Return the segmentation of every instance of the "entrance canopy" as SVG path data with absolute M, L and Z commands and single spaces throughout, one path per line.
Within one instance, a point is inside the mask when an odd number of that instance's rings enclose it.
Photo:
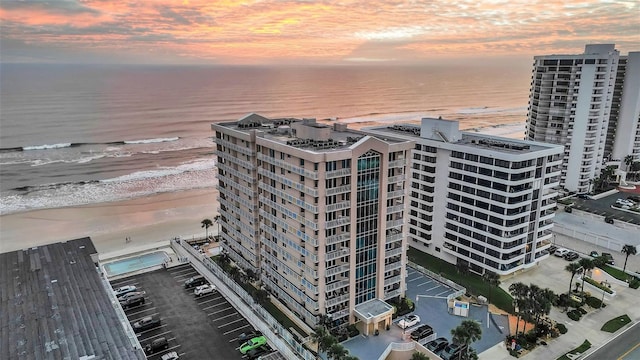
M 364 329 L 365 335 L 368 335 L 370 329 L 374 331 L 378 329 L 380 324 L 383 328 L 391 324 L 394 309 L 393 306 L 380 299 L 373 299 L 357 305 L 354 310 L 354 315 L 365 324 Z

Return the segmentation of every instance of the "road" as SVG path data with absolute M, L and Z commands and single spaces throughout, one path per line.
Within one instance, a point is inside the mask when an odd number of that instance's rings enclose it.
M 620 360 L 631 360 L 640 359 L 640 323 L 636 323 L 630 328 L 594 352 L 583 358 L 585 360 L 617 359 Z

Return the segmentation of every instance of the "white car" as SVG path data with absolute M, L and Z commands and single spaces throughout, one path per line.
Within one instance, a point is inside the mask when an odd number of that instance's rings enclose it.
M 165 354 L 160 358 L 163 360 L 178 360 L 179 358 L 177 352 L 173 351 L 166 354 Z
M 216 290 L 215 286 L 208 284 L 204 285 L 203 285 L 196 287 L 196 289 L 194 291 L 194 295 L 197 297 L 212 293 Z
M 560 257 L 564 257 L 569 251 L 568 249 L 562 248 L 558 248 L 554 253 L 555 256 Z
M 398 322 L 398 326 L 403 329 L 405 329 L 413 326 L 419 323 L 421 318 L 417 315 L 409 315 L 404 318 Z
M 128 286 L 123 286 L 114 290 L 115 293 L 118 298 L 128 293 L 135 292 L 139 289 L 135 288 L 137 287 L 132 285 L 126 285 Z

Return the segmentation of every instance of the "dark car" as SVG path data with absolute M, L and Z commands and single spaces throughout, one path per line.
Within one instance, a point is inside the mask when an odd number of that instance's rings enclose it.
M 458 355 L 467 348 L 463 345 L 452 344 L 448 344 L 438 355 L 444 360 L 448 360 L 457 359 Z
M 238 343 L 241 344 L 242 344 L 249 340 L 253 338 L 262 336 L 263 334 L 259 331 L 254 331 L 256 330 L 244 333 L 241 333 L 238 337 Z
M 435 354 L 437 354 L 441 351 L 449 344 L 447 339 L 443 337 L 441 337 L 427 343 L 426 346 L 427 349 Z
M 549 254 L 552 254 L 558 249 L 557 246 L 553 245 L 551 245 L 548 249 Z
M 570 252 L 566 254 L 565 253 L 564 259 L 568 261 L 572 261 L 576 260 L 581 256 L 575 252 Z
M 184 285 L 185 289 L 188 289 L 203 285 L 207 283 L 206 279 L 202 276 L 194 276 L 196 277 L 192 277 L 185 281 Z
M 640 196 L 636 195 L 630 195 L 632 196 L 628 196 L 627 199 L 630 200 L 637 202 L 640 202 Z
M 582 199 L 591 199 L 591 196 L 587 194 L 579 194 L 578 193 L 577 198 Z
M 160 318 L 149 316 L 147 316 L 138 321 L 134 323 L 133 324 L 133 328 L 136 333 L 155 328 L 161 325 L 161 321 Z
M 160 337 L 155 339 L 149 343 L 145 345 L 144 350 L 145 354 L 149 355 L 157 352 L 160 350 L 164 350 L 169 348 L 168 340 L 164 337 Z
M 411 339 L 414 340 L 418 340 L 429 336 L 433 334 L 433 329 L 428 325 L 422 325 L 415 330 L 411 332 Z
M 272 349 L 265 345 L 258 348 L 248 351 L 246 355 L 249 360 L 254 360 L 263 355 L 270 353 Z
M 141 293 L 129 293 L 134 295 L 124 297 L 119 299 L 120 303 L 121 304 L 123 308 L 129 308 L 135 306 L 141 305 L 145 303 L 145 299 L 143 294 Z
M 611 265 L 615 265 L 615 262 L 612 255 L 609 253 L 603 253 L 602 252 L 601 257 L 605 259 L 606 264 Z
M 610 217 L 605 217 L 604 221 L 609 224 L 614 224 L 614 219 Z
M 589 255 L 592 257 L 597 258 L 595 257 L 599 257 L 599 256 L 598 252 L 594 250 L 595 251 L 591 251 Z

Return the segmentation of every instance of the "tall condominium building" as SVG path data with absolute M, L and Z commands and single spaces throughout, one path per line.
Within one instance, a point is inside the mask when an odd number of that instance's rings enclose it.
M 563 146 L 510 139 L 459 131 L 457 121 L 425 118 L 420 125 L 401 125 L 367 128 L 365 132 L 381 136 L 393 136 L 415 141 L 412 163 L 410 196 L 408 245 L 452 263 L 467 266 L 474 272 L 482 274 L 489 270 L 503 276 L 534 265 L 547 257 L 551 242 L 556 192 L 559 182 Z
M 256 114 L 251 114 L 235 122 L 213 124 L 217 149 L 223 247 L 236 264 L 257 274 L 271 293 L 309 325 L 316 325 L 318 315 L 328 314 L 338 323 L 353 323 L 358 319 L 367 324 L 365 332 L 390 324 L 392 309 L 384 300 L 404 296 L 406 268 L 406 175 L 410 165 L 410 152 L 414 145 L 411 141 L 388 136 L 379 137 L 348 129 L 345 124 L 322 125 L 311 119 L 269 119 Z
M 560 185 L 569 191 L 586 192 L 590 190 L 591 180 L 597 177 L 610 160 L 616 160 L 618 165 L 625 156 L 634 155 L 636 160 L 640 160 L 640 130 L 639 126 L 640 106 L 640 52 L 631 53 L 627 56 L 621 56 L 613 44 L 586 45 L 584 54 L 535 56 L 534 62 L 525 139 L 565 146 Z

